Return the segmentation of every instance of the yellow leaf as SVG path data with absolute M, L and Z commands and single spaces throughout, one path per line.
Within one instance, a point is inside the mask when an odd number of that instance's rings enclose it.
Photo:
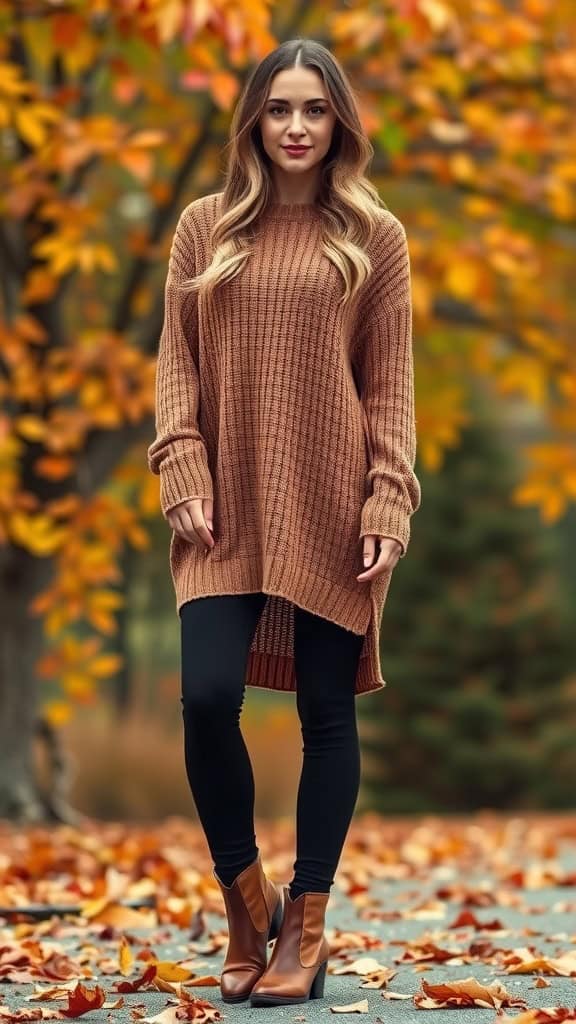
M 566 492 L 572 497 L 576 500 L 576 469 L 574 470 L 570 470 L 565 474 L 564 481 Z
M 44 143 L 46 136 L 46 130 L 45 126 L 40 119 L 34 115 L 33 111 L 27 106 L 16 107 L 14 113 L 14 117 L 17 130 L 19 134 L 27 143 L 33 147 L 39 147 Z
M 46 634 L 49 638 L 53 638 L 59 634 L 68 624 L 69 616 L 67 609 L 61 604 L 59 607 L 52 609 L 48 615 L 44 619 L 44 629 Z
M 446 284 L 451 293 L 462 299 L 468 299 L 474 296 L 478 287 L 478 271 L 476 265 L 459 258 L 448 267 L 446 278 Z
M 427 318 L 430 314 L 434 299 L 432 283 L 430 278 L 414 272 L 412 276 L 412 295 L 414 310 L 415 314 L 423 318 Z
M 514 489 L 513 494 L 514 501 L 518 504 L 523 506 L 531 504 L 535 504 L 540 500 L 542 493 L 542 488 L 540 484 L 535 482 L 528 482 L 519 485 Z
M 541 511 L 543 518 L 546 523 L 552 523 L 558 520 L 566 508 L 566 499 L 559 489 L 555 489 L 551 487 L 546 491 L 544 503 L 541 506 Z
M 465 182 L 474 181 L 476 176 L 476 169 L 473 161 L 468 153 L 459 152 L 451 155 L 449 159 L 449 164 L 453 175 L 456 180 Z
M 87 618 L 90 623 L 97 630 L 109 636 L 114 635 L 118 630 L 118 626 L 113 617 L 99 610 L 94 610 L 90 609 L 87 613 Z
M 140 550 L 148 550 L 150 546 L 150 536 L 142 527 L 137 524 L 131 524 L 126 530 L 126 537 L 134 547 Z
M 44 439 L 47 434 L 47 423 L 35 415 L 28 414 L 16 418 L 14 422 L 15 430 L 23 437 L 30 441 L 36 441 Z
M 422 441 L 421 446 L 421 456 L 423 465 L 429 472 L 435 472 L 442 466 L 442 448 L 437 442 L 435 438 L 429 438 L 425 437 Z
M 124 663 L 124 660 L 120 655 L 102 655 L 88 662 L 87 669 L 91 675 L 97 678 L 106 678 L 111 676 L 120 670 Z
M 48 122 L 57 123 L 62 120 L 62 113 L 56 106 L 42 102 L 35 102 L 28 105 L 28 110 L 36 116 L 36 117 Z
M 157 977 L 165 981 L 175 982 L 188 980 L 193 976 L 192 972 L 171 961 L 156 961 Z
M 66 528 L 58 527 L 52 518 L 42 514 L 36 516 L 25 514 L 17 511 L 8 516 L 8 527 L 11 538 L 30 552 L 38 556 L 48 556 L 54 554 L 67 538 L 69 533 Z
M 83 915 L 98 923 L 111 925 L 117 928 L 152 928 L 158 926 L 158 916 L 155 910 L 145 911 L 138 911 L 121 905 L 117 903 L 111 903 L 108 898 L 97 901 L 87 902 L 83 908 Z
M 557 178 L 550 177 L 547 189 L 550 204 L 555 215 L 560 219 L 569 220 L 574 217 L 576 210 L 576 203 L 574 199 L 573 192 L 569 184 Z
M 119 426 L 124 420 L 124 416 L 119 406 L 110 402 L 101 402 L 93 411 L 93 424 L 105 428 L 111 428 Z
M 557 162 L 554 169 L 554 172 L 557 177 L 562 179 L 576 181 L 576 159 L 566 158 Z
M 83 72 L 92 66 L 98 56 L 98 48 L 100 43 L 96 35 L 84 32 L 73 46 L 61 48 L 58 52 L 62 57 L 65 66 L 68 73 L 75 76 Z
M 115 591 L 105 590 L 101 590 L 90 593 L 90 603 L 92 607 L 96 607 L 102 610 L 113 610 L 124 606 L 125 600 L 122 594 Z
M 161 43 L 166 44 L 173 40 L 180 28 L 182 22 L 183 12 L 183 7 L 182 0 L 164 0 L 161 6 L 154 11 L 153 15 L 158 31 Z
M 40 239 L 31 246 L 32 251 L 39 256 L 45 258 L 49 264 L 53 273 L 60 276 L 71 269 L 77 261 L 77 246 L 70 239 L 59 234 L 55 234 Z
M 130 946 L 125 935 L 121 935 L 120 938 L 119 961 L 121 975 L 128 976 L 131 972 L 134 959 Z
M 72 714 L 72 710 L 71 705 L 63 701 L 53 700 L 42 705 L 43 716 L 48 720 L 50 724 L 56 728 L 66 724 L 71 720 Z
M 497 211 L 497 203 L 487 197 L 470 195 L 465 197 L 463 201 L 463 209 L 473 217 L 480 219 L 484 219 L 493 216 Z
M 542 404 L 546 396 L 546 384 L 547 380 L 543 363 L 539 359 L 528 356 L 517 355 L 509 358 L 498 367 L 496 379 L 497 387 L 501 394 L 518 393 L 524 395 L 536 404 Z
M 93 270 L 95 265 L 95 254 L 94 247 L 89 244 L 85 244 L 78 247 L 76 261 L 80 267 L 85 272 L 89 272 Z
M 95 379 L 85 379 L 82 384 L 78 394 L 79 402 L 82 407 L 86 409 L 96 408 L 104 398 L 106 391 L 105 384 L 103 381 Z
M 20 68 L 16 65 L 9 63 L 0 61 L 0 91 L 5 93 L 8 97 L 19 97 L 32 94 L 33 89 L 32 83 L 23 80 Z
M 61 682 L 62 687 L 69 696 L 81 700 L 88 698 L 94 697 L 94 681 L 86 674 L 78 672 L 66 672 L 63 676 Z

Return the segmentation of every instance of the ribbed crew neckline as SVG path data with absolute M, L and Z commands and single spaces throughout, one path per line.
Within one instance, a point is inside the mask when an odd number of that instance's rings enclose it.
M 292 221 L 296 220 L 301 221 L 320 215 L 319 209 L 316 203 L 280 203 L 274 202 L 267 207 L 266 216 L 275 220 L 279 220 Z

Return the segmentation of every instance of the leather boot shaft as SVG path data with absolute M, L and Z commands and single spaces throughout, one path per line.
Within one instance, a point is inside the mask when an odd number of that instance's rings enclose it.
M 248 998 L 254 985 L 266 968 L 267 958 L 267 943 L 278 934 L 282 916 L 282 890 L 265 876 L 259 854 L 257 859 L 240 873 L 230 886 L 225 886 L 214 870 L 213 874 L 223 894 L 228 923 L 229 941 L 220 981 L 222 999 L 227 1002 L 240 1002 Z
M 322 998 L 330 949 L 330 945 L 324 933 L 325 913 L 330 893 L 312 892 L 303 893 L 293 901 L 289 898 L 289 886 L 284 886 L 284 914 L 278 936 L 267 969 L 251 991 L 251 1006 L 261 1006 L 303 1002 L 311 998 Z

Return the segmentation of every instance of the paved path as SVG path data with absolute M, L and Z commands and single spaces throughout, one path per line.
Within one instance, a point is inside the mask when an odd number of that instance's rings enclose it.
M 427 1017 L 435 1024 L 491 1024 L 498 1017 L 494 1008 L 418 1009 L 413 999 L 395 1000 L 384 998 L 386 990 L 412 996 L 420 990 L 422 980 L 432 984 L 473 977 L 485 985 L 498 980 L 511 996 L 524 998 L 528 1008 L 560 1006 L 576 1008 L 576 977 L 562 977 L 543 973 L 550 987 L 533 987 L 537 974 L 507 975 L 500 962 L 505 950 L 532 948 L 535 956 L 556 957 L 570 953 L 576 958 L 576 817 L 570 834 L 551 844 L 538 836 L 537 827 L 525 828 L 522 819 L 507 827 L 501 849 L 494 835 L 470 821 L 464 841 L 457 825 L 452 839 L 439 823 L 414 825 L 404 842 L 381 839 L 373 817 L 364 826 L 354 823 L 327 908 L 326 931 L 335 951 L 330 958 L 323 999 L 290 1006 L 251 1008 L 249 1002 L 236 1005 L 221 1002 L 219 987 L 188 988 L 194 996 L 210 1002 L 219 1012 L 212 1019 L 253 1019 L 326 1020 L 334 1008 L 367 1001 L 367 1010 L 353 1015 L 371 1022 L 385 1021 L 395 1024 L 422 1024 Z M 96 976 L 82 981 L 89 989 L 100 983 L 111 1002 L 119 997 L 111 988 L 123 976 L 113 973 L 98 973 L 96 965 L 105 956 L 111 970 L 117 960 L 120 933 L 142 938 L 160 959 L 178 961 L 196 956 L 195 969 L 199 975 L 219 975 L 225 948 L 216 956 L 202 953 L 212 934 L 225 930 L 225 918 L 215 912 L 204 913 L 205 929 L 195 941 L 189 931 L 168 924 L 147 928 L 123 928 L 107 940 L 86 932 L 57 939 L 62 951 L 77 959 L 82 949 Z M 131 1007 L 144 1007 L 147 1018 L 159 1013 L 169 1005 L 168 993 L 143 990 L 124 995 L 125 1005 L 120 1011 L 102 1008 L 86 1013 L 82 1019 L 99 1024 L 132 1024 Z M 416 941 L 468 953 L 472 942 L 483 955 L 470 964 L 428 962 L 426 971 L 416 971 L 414 963 L 396 963 Z M 336 975 L 331 971 L 366 956 L 397 972 L 384 988 L 361 988 L 363 979 L 359 974 Z M 29 1002 L 24 998 L 33 991 L 34 984 L 0 983 L 0 1005 L 15 1010 L 66 1007 L 66 1001 Z M 465 909 L 489 927 L 449 927 Z M 1 948 L 16 927 L 0 921 L 0 967 L 5 961 Z M 341 945 L 342 932 L 355 932 L 359 945 Z M 359 890 L 348 897 L 341 888 L 353 877 Z M 146 964 L 135 959 L 130 979 L 142 972 Z M 489 963 L 487 942 L 494 946 L 496 963 Z M 521 1008 L 503 1008 L 503 1014 L 519 1015 Z M 38 941 L 48 944 L 39 924 Z M 131 946 L 133 954 L 146 947 Z M 493 928 L 496 920 L 504 930 Z

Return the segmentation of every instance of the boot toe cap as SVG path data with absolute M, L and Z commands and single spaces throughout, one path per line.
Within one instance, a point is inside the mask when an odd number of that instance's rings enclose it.
M 249 996 L 253 989 L 254 983 L 261 976 L 253 971 L 235 971 L 226 973 L 221 975 L 220 983 L 222 998 L 233 1000 L 240 1000 Z

